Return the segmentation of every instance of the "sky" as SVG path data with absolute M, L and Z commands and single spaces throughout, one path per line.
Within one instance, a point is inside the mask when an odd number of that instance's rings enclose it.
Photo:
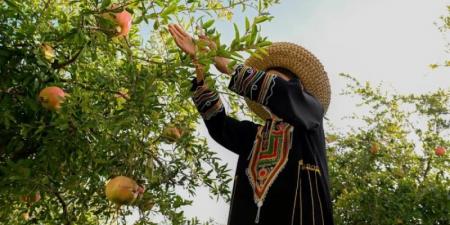
M 338 129 L 344 129 L 350 126 L 357 125 L 341 118 L 350 115 L 358 110 L 355 105 L 357 101 L 348 97 L 339 95 L 348 81 L 343 78 L 339 77 L 340 72 L 350 74 L 363 82 L 368 81 L 375 85 L 382 84 L 382 91 L 404 93 L 424 93 L 443 88 L 450 88 L 450 71 L 449 67 L 432 70 L 428 65 L 435 63 L 441 63 L 450 58 L 449 53 L 445 52 L 446 44 L 450 42 L 450 33 L 440 33 L 435 23 L 439 23 L 439 16 L 446 15 L 446 6 L 450 4 L 450 0 L 289 0 L 281 0 L 281 4 L 272 7 L 269 11 L 274 18 L 271 22 L 265 23 L 262 27 L 262 34 L 272 41 L 287 41 L 302 45 L 319 58 L 324 65 L 330 80 L 332 91 L 331 104 L 326 115 L 332 125 Z M 229 205 L 223 201 L 210 198 L 207 189 L 200 188 L 195 198 L 193 205 L 185 208 L 185 214 L 189 217 L 195 216 L 202 220 L 212 218 L 220 224 L 227 224 Z M 228 163 L 232 175 L 234 175 L 237 159 L 236 155 L 223 148 L 210 138 L 203 123 L 200 124 L 198 129 L 201 135 L 207 137 L 209 147 L 221 157 L 224 163 Z M 229 43 L 234 34 L 232 23 L 219 20 L 216 24 L 224 43 Z M 234 20 L 243 27 L 245 15 L 239 12 L 235 14 Z

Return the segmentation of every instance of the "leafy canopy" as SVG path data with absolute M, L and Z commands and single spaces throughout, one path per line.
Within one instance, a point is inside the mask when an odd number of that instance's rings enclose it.
M 204 30 L 217 42 L 218 49 L 200 57 L 203 64 L 209 66 L 213 55 L 225 56 L 237 61 L 242 60 L 241 53 L 261 54 L 261 48 L 269 44 L 266 38 L 259 36 L 259 24 L 272 19 L 267 13 L 268 7 L 278 1 L 272 0 L 211 0 L 207 1 L 191 0 L 133 0 L 125 1 L 99 0 L 53 1 L 29 0 L 17 1 L 0 1 L 0 190 L 0 220 L 9 224 L 21 224 L 31 221 L 44 224 L 102 224 L 117 220 L 116 216 L 130 214 L 135 208 L 140 210 L 140 224 L 150 224 L 161 217 L 173 224 L 182 224 L 186 222 L 180 207 L 190 204 L 189 200 L 182 197 L 175 192 L 175 187 L 180 187 L 193 194 L 200 185 L 207 185 L 213 195 L 229 198 L 228 184 L 231 180 L 227 168 L 207 147 L 205 140 L 197 137 L 195 127 L 198 115 L 190 100 L 190 83 L 193 71 L 188 58 L 177 49 L 167 30 L 168 23 L 180 23 L 192 33 Z M 129 207 L 121 207 L 119 214 L 104 195 L 104 186 L 107 179 L 119 175 L 129 176 L 146 188 L 144 196 Z M 220 33 L 214 29 L 214 22 L 219 19 L 233 21 L 233 14 L 250 10 L 257 12 L 255 18 L 245 18 L 245 32 L 236 29 L 235 38 L 230 46 L 220 43 Z M 58 86 L 69 94 L 59 111 L 51 111 L 43 108 L 37 98 L 39 91 L 48 86 Z M 114 20 L 115 15 L 125 10 L 131 13 L 133 18 L 131 32 L 124 36 L 117 36 L 117 25 Z M 177 127 L 184 134 L 175 143 L 163 136 L 166 127 Z M 39 191 L 42 199 L 34 203 L 20 201 L 20 197 L 32 196 Z M 21 213 L 27 213 L 28 219 L 20 218 Z

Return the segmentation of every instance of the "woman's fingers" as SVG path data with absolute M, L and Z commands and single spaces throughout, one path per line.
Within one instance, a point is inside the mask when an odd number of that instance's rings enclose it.
M 178 33 L 180 33 L 181 36 L 185 37 L 189 37 L 189 34 L 185 32 L 183 28 L 177 24 L 174 25 L 174 26 Z
M 177 34 L 173 33 L 173 31 L 170 31 L 169 29 L 169 31 L 173 37 L 174 40 L 177 45 L 180 46 L 180 41 L 178 37 L 177 38 Z
M 209 48 L 214 49 L 216 49 L 216 43 L 209 38 L 208 36 L 204 35 L 198 35 L 199 39 L 200 39 L 206 42 Z
M 174 38 L 181 38 L 184 36 L 173 26 L 175 25 L 169 25 L 169 31 L 172 35 Z
M 191 36 L 184 31 L 181 27 L 175 24 L 169 24 L 168 29 L 178 47 L 186 53 L 190 55 L 195 55 L 195 45 L 193 41 Z
M 176 35 L 173 31 L 170 25 L 169 26 L 168 30 L 169 32 L 172 36 L 173 37 L 174 37 L 175 39 Z
M 176 33 L 169 27 L 169 31 L 172 36 L 174 40 L 177 45 L 177 46 L 181 47 L 181 43 L 179 35 Z

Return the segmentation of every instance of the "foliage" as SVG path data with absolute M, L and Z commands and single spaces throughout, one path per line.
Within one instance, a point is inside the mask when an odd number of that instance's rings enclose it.
M 444 37 L 447 37 L 448 39 L 448 33 L 446 36 L 445 33 L 450 31 L 450 4 L 449 6 L 448 4 L 447 9 L 448 14 L 440 17 L 440 23 L 436 23 L 436 24 L 441 32 L 444 33 Z M 450 67 L 450 59 L 449 59 L 444 62 L 439 64 L 436 63 L 432 64 L 428 65 L 431 69 L 435 69 L 441 67 Z M 449 40 L 446 39 L 447 43 L 445 50 L 448 53 L 450 53 L 450 44 Z
M 138 207 L 140 211 L 140 220 L 135 224 L 154 224 L 155 218 L 162 217 L 173 225 L 186 223 L 181 207 L 191 202 L 175 193 L 175 187 L 182 187 L 193 195 L 198 186 L 207 185 L 213 195 L 229 198 L 228 184 L 231 180 L 225 165 L 208 149 L 205 140 L 196 137 L 195 128 L 198 115 L 190 100 L 190 85 L 193 69 L 188 66 L 190 59 L 178 51 L 166 28 L 167 23 L 180 23 L 194 33 L 204 28 L 220 47 L 201 57 L 201 62 L 209 66 L 211 56 L 219 55 L 242 61 L 241 51 L 261 55 L 263 47 L 269 44 L 267 39 L 259 36 L 259 24 L 271 19 L 266 10 L 278 0 L 207 0 L 132 0 L 128 1 L 100 0 L 44 0 L 0 1 L 0 206 L 0 221 L 10 224 L 23 224 L 31 222 L 42 224 L 105 224 L 116 220 L 118 215 L 128 215 Z M 144 196 L 132 206 L 122 208 L 117 212 L 104 195 L 105 180 L 118 175 L 125 175 L 133 178 L 146 189 Z M 219 42 L 220 33 L 214 29 L 214 20 L 227 19 L 231 21 L 236 10 L 255 10 L 258 14 L 253 18 L 246 18 L 244 32 L 236 30 L 235 38 L 229 47 Z M 49 111 L 43 108 L 37 99 L 39 91 L 48 86 L 59 86 L 69 93 L 60 111 Z M 114 23 L 105 15 L 111 15 L 125 9 L 133 14 L 133 26 L 129 35 L 124 37 L 116 37 Z M 184 136 L 175 143 L 165 143 L 161 133 L 168 124 L 182 128 Z M 34 203 L 20 202 L 19 198 L 38 191 L 42 194 L 42 199 Z M 143 211 L 147 203 L 156 203 L 151 211 Z M 31 216 L 28 221 L 19 216 L 25 211 Z M 141 33 L 140 28 L 151 30 Z M 54 50 L 49 54 L 48 49 Z
M 334 209 L 336 224 L 364 224 L 372 225 L 388 224 L 410 224 L 437 225 L 450 224 L 450 217 L 448 213 L 450 209 L 450 158 L 448 150 L 442 157 L 435 154 L 435 148 L 441 146 L 447 149 L 450 147 L 450 89 L 444 90 L 438 90 L 432 93 L 417 95 L 386 94 L 381 92 L 380 87 L 374 87 L 367 83 L 363 85 L 348 75 L 341 75 L 351 80 L 345 94 L 359 96 L 362 100 L 361 104 L 367 112 L 362 115 L 355 115 L 351 118 L 359 121 L 361 125 L 353 128 L 347 132 L 337 132 L 328 134 L 327 138 L 329 149 L 328 154 L 330 166 L 330 172 L 332 195 L 334 199 Z

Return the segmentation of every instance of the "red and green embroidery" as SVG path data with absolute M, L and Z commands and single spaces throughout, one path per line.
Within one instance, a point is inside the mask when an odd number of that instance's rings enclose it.
M 258 213 L 255 222 L 257 223 L 259 219 L 259 211 L 269 190 L 270 187 L 274 182 L 288 161 L 289 150 L 291 150 L 293 127 L 287 123 L 280 121 L 268 120 L 265 126 L 259 129 L 255 142 L 247 171 L 248 177 L 254 192 L 254 200 L 258 207 Z

